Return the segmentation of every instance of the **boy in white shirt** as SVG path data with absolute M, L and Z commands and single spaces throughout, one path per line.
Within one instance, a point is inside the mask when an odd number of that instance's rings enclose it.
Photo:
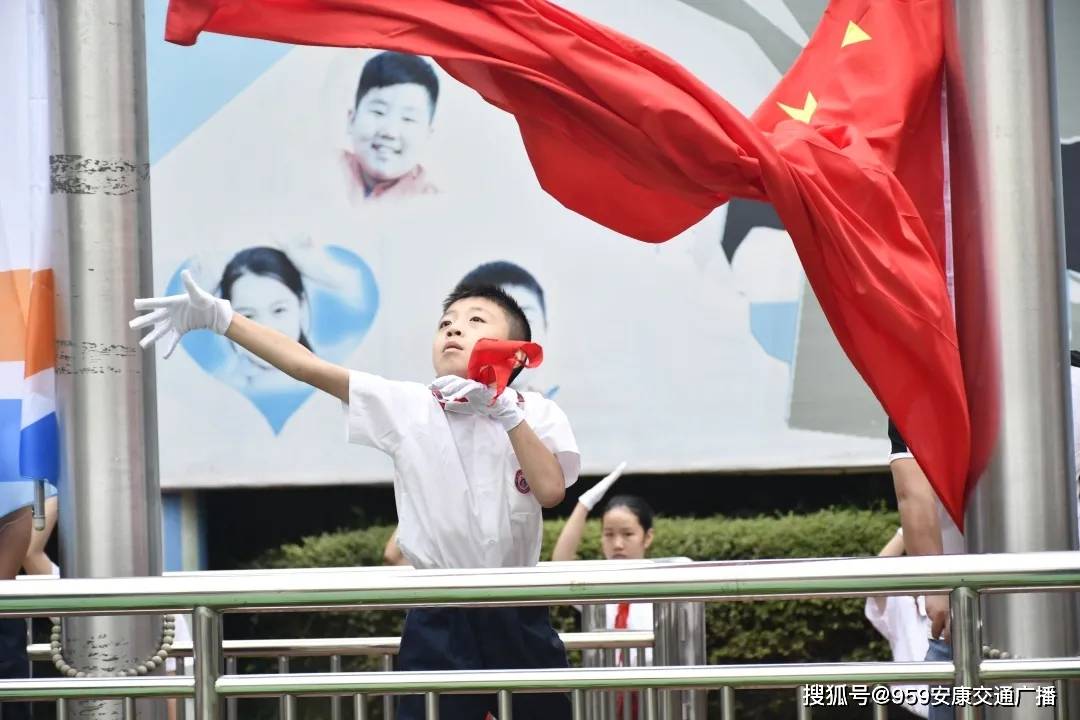
M 185 270 L 186 294 L 135 301 L 136 309 L 153 311 L 132 321 L 133 328 L 155 325 L 141 343 L 143 347 L 164 339 L 167 359 L 185 332 L 199 328 L 213 329 L 291 376 L 340 399 L 347 410 L 347 440 L 379 449 L 394 458 L 400 549 L 416 568 L 474 568 L 534 566 L 539 560 L 542 533 L 540 508 L 556 506 L 579 474 L 580 456 L 568 420 L 556 404 L 536 393 L 521 393 L 508 389 L 501 393 L 466 378 L 472 348 L 479 339 L 530 340 L 529 322 L 516 302 L 503 291 L 491 286 L 457 288 L 445 302 L 431 351 L 437 378 L 431 385 L 393 381 L 328 363 L 291 338 L 234 313 L 228 301 L 202 290 Z M 546 607 L 520 608 L 425 608 L 408 612 L 397 666 L 403 670 L 447 670 L 567 667 L 565 649 L 551 625 Z M 571 718 L 569 699 L 565 694 L 514 696 L 514 718 L 542 720 Z M 441 695 L 439 716 L 447 720 L 480 720 L 497 709 L 494 696 Z M 421 696 L 403 696 L 399 710 L 400 720 L 421 720 L 425 715 Z

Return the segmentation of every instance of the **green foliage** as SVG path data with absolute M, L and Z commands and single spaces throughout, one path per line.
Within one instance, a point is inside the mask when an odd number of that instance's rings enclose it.
M 710 603 L 707 607 L 707 648 L 709 664 L 847 661 L 863 661 L 889 658 L 887 643 L 875 633 L 863 615 L 863 601 L 856 599 Z M 659 518 L 656 523 L 652 557 L 686 557 L 696 560 L 736 561 L 761 559 L 864 556 L 875 554 L 893 534 L 899 520 L 895 513 L 840 508 L 808 514 L 734 519 L 719 516 L 708 518 Z M 261 615 L 231 617 L 229 637 L 350 637 L 399 635 L 404 614 L 400 611 Z M 314 536 L 269 552 L 253 564 L 258 568 L 280 568 L 367 566 L 381 564 L 383 549 L 393 527 L 377 526 Z M 792 714 L 794 691 L 737 693 L 740 718 L 771 718 Z M 599 521 L 591 520 L 585 532 L 579 556 L 583 559 L 601 558 Z M 553 608 L 553 621 L 560 630 L 578 630 L 577 614 L 570 608 Z M 544 524 L 544 558 L 548 556 L 565 521 L 555 519 Z M 327 718 L 326 701 L 301 702 L 304 718 Z M 296 670 L 325 670 L 324 660 L 293 663 Z M 346 669 L 377 669 L 377 662 L 359 659 L 346 663 Z M 272 671 L 264 664 L 251 663 L 246 671 Z M 263 717 L 251 709 L 247 710 L 244 717 Z M 847 714 L 828 713 L 828 717 L 843 717 Z

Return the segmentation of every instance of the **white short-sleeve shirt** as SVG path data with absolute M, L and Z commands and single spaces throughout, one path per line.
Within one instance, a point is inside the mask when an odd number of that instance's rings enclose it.
M 405 558 L 416 568 L 483 568 L 533 566 L 539 561 L 542 536 L 541 507 L 528 485 L 505 430 L 493 419 L 469 414 L 445 412 L 428 387 L 419 383 L 392 381 L 370 374 L 351 371 L 347 406 L 347 440 L 372 447 L 391 455 L 395 468 L 394 490 L 399 524 L 398 544 Z M 580 469 L 580 454 L 567 417 L 555 403 L 534 392 L 519 393 L 527 423 L 560 463 L 567 487 L 577 480 Z
M 653 609 L 653 603 L 630 603 L 626 630 L 635 631 L 650 631 L 654 630 Z M 617 602 L 605 605 L 605 628 L 610 629 L 615 629 L 618 607 Z M 639 650 L 632 647 L 629 651 L 629 657 L 621 664 L 626 665 L 638 665 L 637 654 Z M 646 648 L 646 664 L 652 665 L 652 648 Z
M 865 614 L 872 624 L 888 641 L 895 661 L 900 662 L 913 662 L 925 660 L 928 651 L 931 622 L 925 611 L 924 597 L 901 596 L 871 597 L 866 600 Z M 905 704 L 904 708 L 921 717 L 926 718 L 929 712 L 927 704 Z M 905 692 L 909 690 L 915 691 L 915 698 L 920 690 L 926 692 L 926 685 L 897 685 L 893 687 L 903 688 Z

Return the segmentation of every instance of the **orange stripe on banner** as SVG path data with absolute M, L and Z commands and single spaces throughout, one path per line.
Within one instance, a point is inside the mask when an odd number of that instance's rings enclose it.
M 30 288 L 28 321 L 26 326 L 25 377 L 29 377 L 43 370 L 53 368 L 55 364 L 56 346 L 55 342 L 54 297 L 55 299 L 53 273 L 51 269 L 34 271 L 31 279 Z
M 30 274 L 29 270 L 0 271 L 0 361 L 20 361 L 24 359 L 25 349 L 25 321 L 27 314 Z

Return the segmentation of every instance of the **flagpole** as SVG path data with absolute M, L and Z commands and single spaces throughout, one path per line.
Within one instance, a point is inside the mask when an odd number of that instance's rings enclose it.
M 50 179 L 57 229 L 57 403 L 62 442 L 60 497 L 61 566 L 64 577 L 158 576 L 162 565 L 153 353 L 139 352 L 136 335 L 128 327 L 134 297 L 153 295 L 150 244 L 144 9 L 142 0 L 48 0 L 54 129 Z M 157 648 L 162 620 L 154 616 L 67 618 L 64 625 L 64 660 L 74 668 L 115 672 L 144 663 Z M 123 701 L 68 702 L 68 718 L 113 718 L 123 714 Z M 163 704 L 141 701 L 137 716 L 144 720 L 163 717 Z
M 1073 466 L 1066 314 L 1063 216 L 1054 73 L 1051 0 L 955 0 L 955 32 L 947 33 L 950 53 L 948 92 L 949 103 L 952 222 L 958 326 L 973 412 L 974 436 L 987 438 L 993 449 L 988 468 L 973 493 L 967 515 L 966 538 L 970 552 L 1012 552 L 1077 549 L 1077 469 Z M 1078 623 L 1075 604 L 1064 594 L 1009 594 L 984 597 L 982 642 L 1024 657 L 1068 656 L 1076 652 Z M 1053 708 L 1036 708 L 1029 692 L 1021 709 L 989 708 L 987 718 L 1053 718 Z

